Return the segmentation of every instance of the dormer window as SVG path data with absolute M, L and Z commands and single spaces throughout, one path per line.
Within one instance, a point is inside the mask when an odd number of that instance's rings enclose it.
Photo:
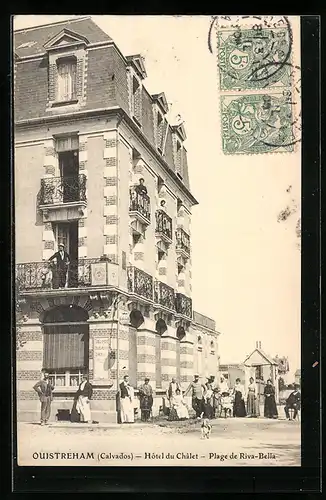
M 87 46 L 89 42 L 85 37 L 70 30 L 65 29 L 59 33 L 45 43 L 44 46 L 48 54 L 48 101 L 47 110 L 51 110 L 52 107 L 66 106 L 75 104 L 78 108 L 86 104 L 85 84 L 87 77 Z
M 74 57 L 67 59 L 61 59 L 57 60 L 57 70 L 58 74 L 57 89 L 57 101 L 62 102 L 76 100 L 77 96 L 76 93 L 77 71 L 77 59 Z

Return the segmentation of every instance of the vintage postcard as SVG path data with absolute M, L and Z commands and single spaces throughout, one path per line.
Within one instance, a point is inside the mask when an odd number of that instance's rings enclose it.
M 13 24 L 15 222 L 16 352 L 16 405 L 18 466 L 301 466 L 301 276 L 301 137 L 300 16 L 95 16 L 16 15 Z

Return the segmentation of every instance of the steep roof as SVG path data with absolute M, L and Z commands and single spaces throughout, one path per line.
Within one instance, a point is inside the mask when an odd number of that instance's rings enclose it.
M 266 354 L 265 352 L 258 348 L 255 348 L 249 356 L 247 356 L 244 362 L 244 364 L 256 353 L 266 360 L 267 363 L 265 364 L 273 365 L 277 365 L 279 364 L 275 362 L 273 358 Z
M 21 57 L 35 55 L 39 55 L 45 52 L 44 44 L 64 29 L 68 29 L 72 32 L 84 37 L 91 43 L 110 41 L 113 40 L 89 17 L 82 17 L 84 18 L 72 19 L 57 23 L 55 23 L 18 30 L 14 32 L 14 50 L 17 55 Z

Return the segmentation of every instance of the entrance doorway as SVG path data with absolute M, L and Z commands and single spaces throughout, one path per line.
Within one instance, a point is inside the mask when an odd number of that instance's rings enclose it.
M 71 221 L 69 222 L 64 222 L 56 224 L 55 229 L 55 238 L 57 249 L 58 251 L 58 245 L 62 242 L 65 246 L 65 251 L 69 254 L 70 260 L 70 264 L 68 272 L 68 287 L 76 287 L 78 284 L 78 221 Z
M 79 159 L 78 150 L 74 150 L 70 151 L 59 152 L 59 160 L 60 174 L 62 182 L 62 190 L 63 202 L 70 202 L 79 201 Z

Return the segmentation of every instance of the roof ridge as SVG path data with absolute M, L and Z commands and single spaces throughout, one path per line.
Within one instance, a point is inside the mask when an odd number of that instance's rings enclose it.
M 26 28 L 16 29 L 18 30 L 13 29 L 14 33 L 18 33 L 37 29 L 42 28 L 49 26 L 54 26 L 67 23 L 76 22 L 88 19 L 92 19 L 91 16 L 85 16 L 77 18 L 72 18 L 56 22 L 51 22 L 40 25 L 28 27 Z

